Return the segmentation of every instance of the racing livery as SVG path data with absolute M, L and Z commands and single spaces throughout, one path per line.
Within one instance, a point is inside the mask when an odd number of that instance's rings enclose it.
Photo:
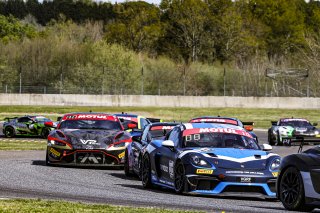
M 290 155 L 285 157 L 282 161 L 280 167 L 279 177 L 277 181 L 277 195 L 278 199 L 282 202 L 285 208 L 289 210 L 304 211 L 311 211 L 315 208 L 319 208 L 320 206 L 320 147 L 316 146 L 301 153 L 295 154 Z
M 49 124 L 53 125 L 53 122 L 49 119 L 45 117 L 41 116 L 22 116 L 24 117 L 5 118 L 7 121 L 3 123 L 3 133 L 6 137 L 11 138 L 17 136 L 40 136 L 46 139 L 48 135 L 53 128 L 45 125 L 47 123 L 51 123 Z
M 125 130 L 127 130 L 133 136 L 140 136 L 144 127 L 152 122 L 148 120 L 148 119 L 142 116 L 137 115 L 133 114 L 122 113 L 120 114 L 113 114 L 119 118 Z
M 129 175 L 134 174 L 140 177 L 140 173 L 141 157 L 140 153 L 143 148 L 147 145 L 153 140 L 160 139 L 164 139 L 164 138 L 168 132 L 169 133 L 174 126 L 178 125 L 178 123 L 173 123 L 161 122 L 163 123 L 157 122 L 159 123 L 154 123 L 150 124 L 145 127 L 141 136 L 134 136 L 133 138 L 133 142 L 128 145 L 126 149 L 125 156 L 125 162 L 124 167 L 125 175 L 127 176 L 131 176 Z
M 186 193 L 207 195 L 252 196 L 257 197 L 272 198 L 276 198 L 275 187 L 276 179 L 280 162 L 280 156 L 269 152 L 273 148 L 267 144 L 262 145 L 263 151 L 258 145 L 251 135 L 244 129 L 238 126 L 226 124 L 204 123 L 188 123 L 174 127 L 165 140 L 154 140 L 146 146 L 141 153 L 143 157 L 141 167 L 142 173 L 141 177 L 143 186 L 149 188 L 155 185 L 173 189 L 178 193 Z
M 123 165 L 125 150 L 128 144 L 132 142 L 131 135 L 124 130 L 119 120 L 116 116 L 102 113 L 71 113 L 63 116 L 58 125 L 56 130 L 52 131 L 48 137 L 46 160 L 47 165 L 58 164 L 82 166 L 114 166 Z
M 204 116 L 200 117 L 194 118 L 189 121 L 191 123 L 217 123 L 234 125 L 239 126 L 247 130 L 252 136 L 252 137 L 256 139 L 256 140 L 258 144 L 258 139 L 257 135 L 253 132 L 253 128 L 254 122 L 243 122 L 240 120 L 236 118 L 224 117 L 216 116 L 218 117 L 212 116 Z
M 316 128 L 317 123 L 311 124 L 308 120 L 300 118 L 283 118 L 278 121 L 279 122 L 274 121 L 270 122 L 272 123 L 272 127 L 268 129 L 268 141 L 270 145 L 291 145 L 292 142 L 296 142 L 297 140 L 296 138 L 300 136 L 300 135 L 304 135 L 305 141 L 309 142 L 316 141 L 320 141 L 320 133 L 319 129 Z

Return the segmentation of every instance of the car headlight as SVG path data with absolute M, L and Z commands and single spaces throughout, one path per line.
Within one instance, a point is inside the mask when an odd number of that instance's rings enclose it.
M 313 132 L 317 135 L 319 134 L 319 131 L 317 131 Z
M 53 140 L 49 140 L 51 141 L 48 141 L 48 144 L 49 146 L 54 145 L 62 146 L 66 146 L 66 144 L 64 143 Z
M 271 171 L 275 171 L 279 169 L 281 161 L 281 159 L 279 158 L 277 158 L 273 160 L 270 165 L 270 169 Z
M 195 155 L 191 155 L 191 160 L 192 164 L 197 165 L 195 166 L 206 167 L 211 168 L 211 165 L 205 160 L 200 157 L 201 156 Z

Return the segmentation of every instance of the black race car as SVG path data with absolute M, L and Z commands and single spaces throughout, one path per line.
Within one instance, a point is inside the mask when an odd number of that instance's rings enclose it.
M 46 162 L 48 165 L 57 164 L 63 165 L 90 166 L 116 166 L 123 165 L 125 150 L 128 145 L 132 142 L 131 135 L 125 131 L 119 120 L 116 116 L 102 113 L 73 113 L 64 115 L 57 126 L 57 129 L 51 132 L 48 137 L 48 141 L 46 158 Z
M 320 208 L 320 147 L 316 146 L 301 153 L 295 154 L 290 155 L 285 157 L 282 161 L 279 170 L 279 175 L 277 181 L 277 195 L 278 199 L 282 202 L 285 208 L 289 210 L 302 211 L 311 211 L 315 208 Z M 302 139 L 302 144 L 299 150 L 302 150 L 304 140 Z
M 125 156 L 125 162 L 124 167 L 125 175 L 127 176 L 131 176 L 129 175 L 134 174 L 140 177 L 140 172 L 141 156 L 140 154 L 142 149 L 147 145 L 153 140 L 158 139 L 164 139 L 164 138 L 168 132 L 169 133 L 174 126 L 178 125 L 178 123 L 173 123 L 161 122 L 163 123 L 157 122 L 159 123 L 153 123 L 146 126 L 143 131 L 142 136 L 133 136 L 133 142 L 128 145 L 126 149 Z

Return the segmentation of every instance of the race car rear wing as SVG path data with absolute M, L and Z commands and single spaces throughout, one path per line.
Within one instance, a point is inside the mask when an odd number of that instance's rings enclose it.
M 245 129 L 248 131 L 253 131 L 254 122 L 242 122 L 242 124 L 243 124 Z
M 12 118 L 7 117 L 3 119 L 6 120 L 7 122 L 11 122 L 9 121 L 19 118 L 17 117 L 10 117 Z
M 151 123 L 162 122 L 163 122 L 163 120 L 158 118 L 147 118 Z
M 300 136 L 296 136 L 295 141 L 296 142 L 301 142 L 299 146 L 298 153 L 301 153 L 303 149 L 303 147 L 305 143 L 306 142 L 310 142 L 314 144 L 312 145 L 319 144 L 320 144 L 320 137 L 319 139 L 311 140 L 313 141 L 309 140 L 308 139 L 309 135 L 298 135 Z
M 277 125 L 277 121 L 271 121 L 272 126 L 276 126 Z

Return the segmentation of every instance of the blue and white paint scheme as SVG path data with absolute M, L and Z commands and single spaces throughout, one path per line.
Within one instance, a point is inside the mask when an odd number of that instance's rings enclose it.
M 281 158 L 280 156 L 271 152 L 272 147 L 266 144 L 261 147 L 257 145 L 254 138 L 244 128 L 234 125 L 206 123 L 188 123 L 176 126 L 164 140 L 156 140 L 147 145 L 142 151 L 143 158 L 142 167 L 142 182 L 145 187 L 149 187 L 155 185 L 173 189 L 179 192 L 208 195 L 252 196 L 257 197 L 272 198 L 276 198 L 275 185 Z

